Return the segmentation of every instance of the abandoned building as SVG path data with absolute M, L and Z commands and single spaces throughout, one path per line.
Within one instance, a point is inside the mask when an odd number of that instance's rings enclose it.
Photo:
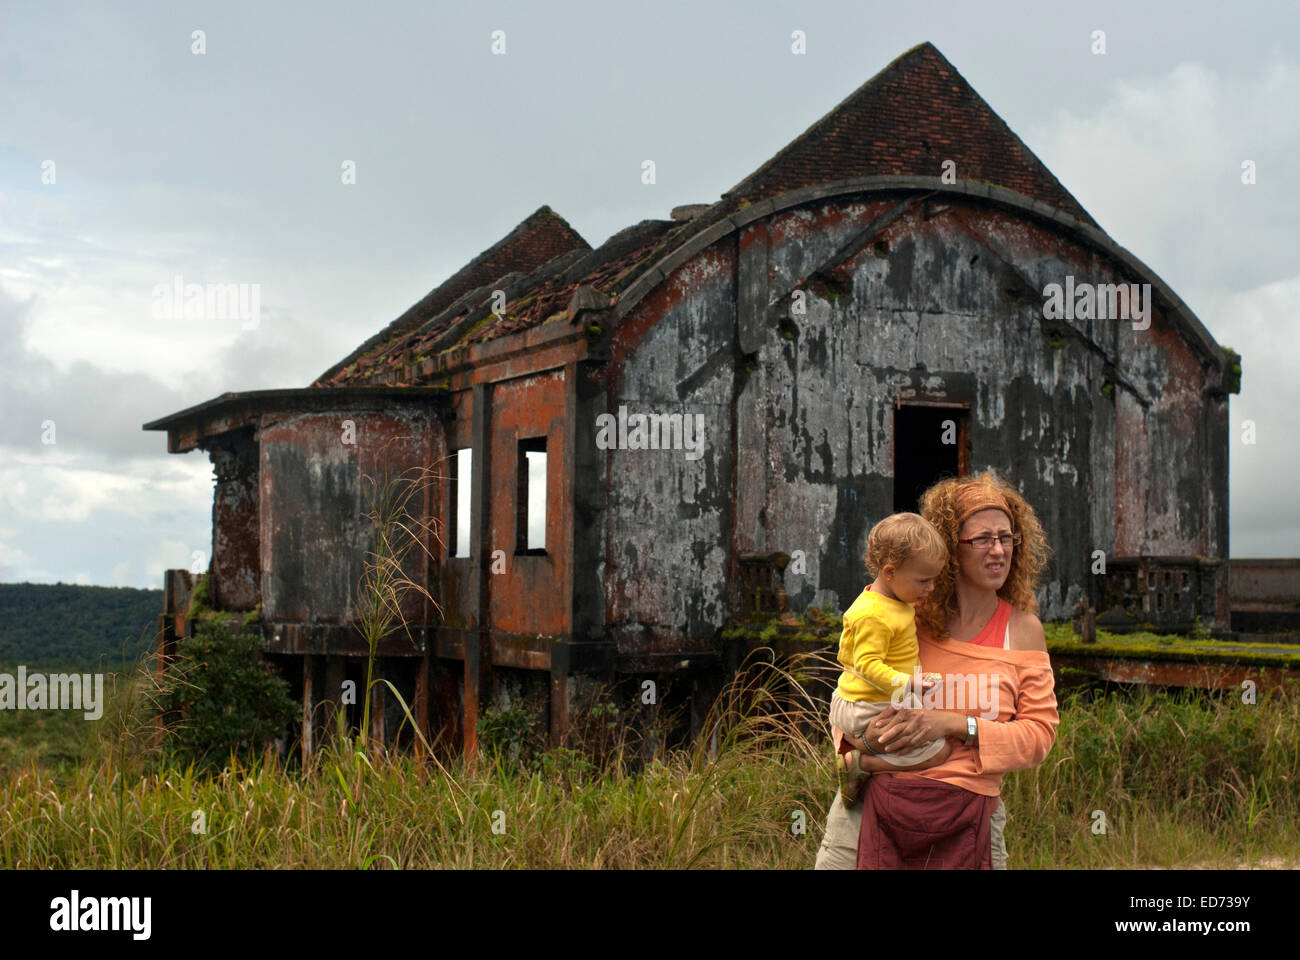
M 227 394 L 146 425 L 167 432 L 169 452 L 207 451 L 216 472 L 208 603 L 225 611 L 257 611 L 266 657 L 280 666 L 304 704 L 304 742 L 311 744 L 313 705 L 332 698 L 365 661 L 354 610 L 369 541 L 363 477 L 433 466 L 443 477 L 424 490 L 420 507 L 442 530 L 431 560 L 411 569 L 438 605 L 408 594 L 409 633 L 397 630 L 380 645 L 381 670 L 407 696 L 430 735 L 473 751 L 481 711 L 529 691 L 544 698 L 553 742 L 565 732 L 583 683 L 679 676 L 696 693 L 695 718 L 727 667 L 721 631 L 766 583 L 792 610 L 843 610 L 863 588 L 865 535 L 887 513 L 915 507 L 919 491 L 938 477 L 994 468 L 1015 483 L 1040 514 L 1055 553 L 1040 594 L 1042 619 L 1067 619 L 1080 599 L 1114 616 L 1184 630 L 1197 619 L 1228 629 L 1228 395 L 1239 390 L 1240 364 L 1146 265 L 1111 239 L 934 46 L 926 43 L 903 54 L 713 204 L 688 204 L 619 232 L 595 249 L 545 205 L 305 388 Z M 166 644 L 185 628 L 189 573 L 169 571 Z M 391 702 L 379 711 L 380 735 L 397 729 Z M 1054 288 L 1070 292 L 1062 310 L 1049 306 Z

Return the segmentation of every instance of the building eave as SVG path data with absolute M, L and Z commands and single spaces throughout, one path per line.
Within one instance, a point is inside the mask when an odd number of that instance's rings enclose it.
M 384 408 L 393 403 L 428 403 L 446 395 L 441 387 L 370 387 L 274 389 L 223 394 L 204 402 L 143 425 L 142 429 L 148 431 L 167 431 L 169 453 L 184 453 L 201 446 L 206 439 L 256 424 L 267 411 L 292 413 L 347 409 L 359 411 Z

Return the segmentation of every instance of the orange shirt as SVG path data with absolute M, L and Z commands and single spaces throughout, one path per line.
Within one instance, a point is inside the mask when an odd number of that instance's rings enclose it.
M 956 744 L 947 762 L 919 772 L 899 772 L 893 776 L 935 778 L 987 796 L 999 796 L 1003 773 L 1036 766 L 1046 758 L 1054 742 L 1059 721 L 1051 662 L 1045 650 L 1005 650 L 997 648 L 949 639 L 933 641 L 922 624 L 917 624 L 921 669 L 944 674 L 943 694 L 925 698 L 926 707 L 953 710 L 978 717 L 978 744 L 971 746 Z M 998 624 L 1005 600 L 999 600 L 999 610 L 979 637 Z

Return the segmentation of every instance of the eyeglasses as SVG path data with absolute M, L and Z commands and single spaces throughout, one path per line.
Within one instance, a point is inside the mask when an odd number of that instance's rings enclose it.
M 972 538 L 958 539 L 958 543 L 970 544 L 973 548 L 980 552 L 986 552 L 991 550 L 994 541 L 998 540 L 1007 551 L 1021 544 L 1023 535 L 1017 534 L 1004 534 L 997 538 L 987 535 Z

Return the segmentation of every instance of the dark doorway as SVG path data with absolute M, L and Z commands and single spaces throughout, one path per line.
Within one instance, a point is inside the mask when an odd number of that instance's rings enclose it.
M 896 407 L 894 421 L 894 511 L 917 511 L 921 494 L 933 483 L 945 477 L 964 476 L 969 473 L 969 411 L 966 407 L 904 404 Z

